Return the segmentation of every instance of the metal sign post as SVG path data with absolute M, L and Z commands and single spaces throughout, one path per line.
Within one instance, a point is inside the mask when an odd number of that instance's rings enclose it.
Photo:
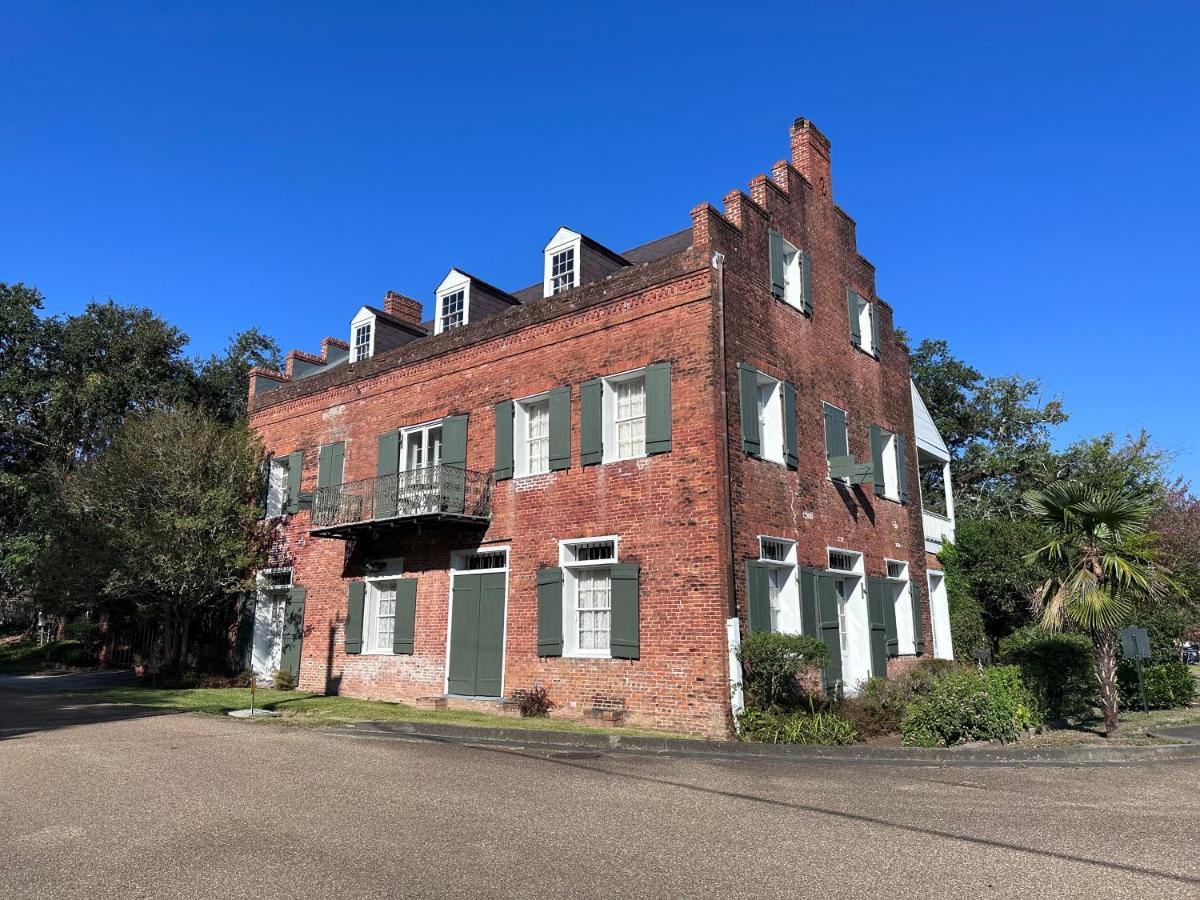
M 1144 688 L 1143 669 L 1142 660 L 1150 657 L 1150 649 L 1147 631 L 1143 628 L 1131 626 L 1121 630 L 1122 654 L 1127 658 L 1132 658 L 1136 660 L 1140 696 L 1144 712 L 1148 713 L 1148 706 Z

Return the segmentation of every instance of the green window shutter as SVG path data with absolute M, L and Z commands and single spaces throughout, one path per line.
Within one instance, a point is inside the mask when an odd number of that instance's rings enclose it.
M 898 478 L 898 486 L 900 499 L 902 503 L 907 503 L 909 498 L 907 477 L 906 460 L 906 443 L 902 434 L 895 434 L 895 447 Z
M 784 246 L 783 240 L 780 234 L 773 230 L 768 230 L 770 265 L 771 291 L 776 298 L 784 299 L 786 291 L 785 275 Z
M 290 453 L 288 460 L 287 494 L 286 505 L 286 512 L 291 513 L 299 512 L 301 505 L 301 491 L 303 460 L 303 450 Z
M 797 429 L 796 412 L 796 395 L 794 386 L 787 382 L 783 382 L 783 409 L 785 445 L 785 460 L 789 469 L 798 469 Z
M 647 455 L 671 452 L 672 440 L 671 369 L 671 364 L 667 362 L 648 365 L 645 370 L 645 443 Z
M 874 492 L 876 496 L 885 496 L 886 486 L 884 477 L 883 454 L 887 433 L 880 426 L 874 424 L 870 425 L 870 439 L 874 484 Z
M 825 438 L 826 442 L 827 459 L 849 456 L 846 428 L 846 413 L 839 408 L 826 403 L 824 407 Z
M 549 467 L 551 471 L 566 470 L 570 468 L 571 445 L 571 390 L 568 385 L 552 389 L 549 396 Z
M 260 463 L 257 503 L 259 518 L 266 518 L 270 478 L 271 457 L 267 457 Z
M 771 631 L 768 579 L 769 575 L 769 567 L 759 560 L 747 559 L 745 563 L 747 578 L 747 616 L 749 633 Z
M 818 574 L 816 570 L 811 568 L 801 568 L 799 573 L 800 583 L 801 626 L 803 634 L 814 637 L 818 637 L 818 601 L 817 597 L 818 583 Z
M 871 303 L 871 312 L 870 316 L 871 322 L 871 340 L 872 352 L 878 357 L 880 354 L 880 333 L 878 316 L 879 308 L 877 303 Z
M 494 476 L 496 480 L 509 479 L 513 477 L 514 469 L 513 448 L 514 412 L 514 404 L 512 400 L 505 400 L 495 405 L 495 443 Z
M 739 363 L 739 399 L 743 446 L 744 452 L 758 458 L 761 454 L 761 441 L 759 412 L 757 371 L 748 365 Z
M 887 636 L 885 606 L 886 592 L 886 584 L 881 578 L 867 578 L 868 610 L 871 669 L 872 675 L 878 677 L 887 677 Z
M 361 581 L 351 581 L 348 588 L 348 609 L 345 627 L 345 654 L 360 654 L 362 650 L 362 636 L 364 616 L 365 594 L 365 583 Z
M 910 588 L 911 604 L 912 610 L 915 647 L 916 656 L 924 655 L 924 639 L 921 604 L 921 596 L 919 588 L 915 581 L 910 581 Z
M 343 481 L 345 442 L 338 442 L 333 444 L 322 446 L 319 452 L 317 489 L 342 485 Z
M 831 694 L 836 691 L 837 686 L 842 680 L 843 672 L 840 648 L 840 635 L 838 621 L 838 596 L 835 576 L 820 572 L 817 577 L 817 597 L 819 636 L 824 642 L 829 650 L 829 660 L 824 670 L 824 679 L 826 691 Z
M 640 658 L 639 633 L 639 566 L 635 564 L 614 564 L 611 569 L 610 653 L 613 658 L 636 660 Z
M 558 657 L 562 655 L 563 647 L 563 630 L 562 569 L 557 567 L 549 567 L 537 569 L 537 651 L 539 657 Z
M 862 338 L 859 315 L 860 305 L 861 300 L 858 294 L 850 288 L 846 288 L 849 325 L 852 342 L 857 346 L 861 346 Z
M 441 464 L 445 466 L 453 466 L 466 469 L 467 456 L 467 432 L 468 416 L 464 414 L 445 417 L 442 421 L 442 435 Z
M 811 316 L 813 312 L 812 295 L 812 269 L 811 256 L 807 251 L 801 251 L 800 258 L 802 268 L 801 272 L 802 284 L 802 297 L 803 311 L 806 315 Z
M 414 649 L 417 578 L 401 578 L 396 581 L 396 599 L 394 625 L 393 653 L 400 655 L 413 655 Z
M 301 654 L 303 635 L 306 594 L 306 589 L 302 587 L 292 587 L 289 592 L 285 607 L 279 669 L 292 675 L 295 680 L 299 678 L 301 666 Z
M 899 655 L 898 635 L 896 613 L 896 592 L 901 589 L 892 582 L 885 582 L 885 605 L 883 609 L 885 620 L 887 657 L 895 657 Z
M 580 463 L 585 466 L 602 463 L 603 449 L 603 385 L 600 378 L 582 383 L 580 393 Z
M 399 442 L 400 434 L 399 430 L 393 430 L 378 436 L 377 476 L 393 475 L 397 473 L 399 468 Z

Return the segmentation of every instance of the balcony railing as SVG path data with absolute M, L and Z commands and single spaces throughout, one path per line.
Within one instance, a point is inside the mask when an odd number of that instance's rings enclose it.
M 341 537 L 382 524 L 396 524 L 406 520 L 450 520 L 470 522 L 487 522 L 491 516 L 492 473 L 474 471 L 455 466 L 437 465 L 317 489 L 313 497 L 311 532 L 332 537 Z
M 938 553 L 946 541 L 954 541 L 955 522 L 943 515 L 923 509 L 923 525 L 926 550 L 932 553 Z

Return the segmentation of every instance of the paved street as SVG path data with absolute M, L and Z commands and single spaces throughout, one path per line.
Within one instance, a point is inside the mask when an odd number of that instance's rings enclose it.
M 1046 888 L 1059 896 L 1196 897 L 1200 892 L 1195 811 L 1179 813 L 1181 800 L 1194 800 L 1200 766 L 1180 763 L 1098 768 L 923 768 L 579 755 L 346 737 L 280 725 L 152 714 L 127 707 L 80 706 L 77 699 L 0 688 L 0 897 L 73 897 L 561 897 L 1031 896 Z

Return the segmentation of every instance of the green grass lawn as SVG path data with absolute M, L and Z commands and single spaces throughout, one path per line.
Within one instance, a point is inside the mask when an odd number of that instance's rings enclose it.
M 1122 710 L 1119 719 L 1121 728 L 1118 739 L 1121 743 L 1136 744 L 1148 744 L 1163 743 L 1168 741 L 1149 736 L 1148 732 L 1167 727 L 1200 724 L 1200 707 L 1188 707 L 1176 709 L 1152 710 L 1147 713 L 1131 710 Z M 1071 727 L 1051 729 L 1020 742 L 1021 746 L 1048 747 L 1106 743 L 1104 721 L 1096 718 Z
M 666 737 L 684 736 L 642 729 L 597 727 L 562 718 L 516 718 L 462 710 L 427 710 L 397 703 L 311 694 L 306 692 L 258 689 L 257 705 L 262 708 L 280 711 L 282 717 L 253 720 L 257 723 L 327 726 L 368 721 L 416 722 L 536 730 Z M 214 716 L 249 707 L 249 690 L 245 688 L 219 688 L 173 689 L 136 686 L 88 691 L 86 696 L 108 702 L 129 704 L 174 711 Z
M 26 630 L 0 634 L 0 674 L 27 674 L 94 664 L 94 654 L 84 654 L 77 641 L 56 641 L 39 646 L 35 637 Z

